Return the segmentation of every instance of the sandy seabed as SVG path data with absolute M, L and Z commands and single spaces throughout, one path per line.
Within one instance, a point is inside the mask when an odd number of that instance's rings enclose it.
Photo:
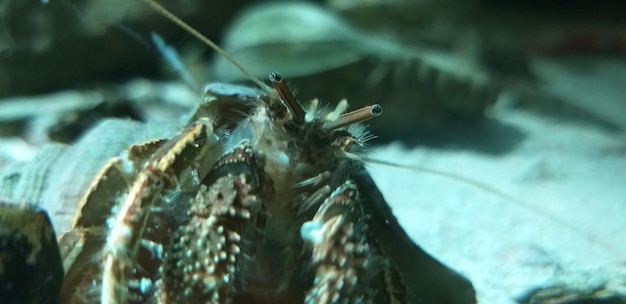
M 500 154 L 488 154 L 462 149 L 407 148 L 399 143 L 377 148 L 370 153 L 371 158 L 390 160 L 409 165 L 418 165 L 451 173 L 480 182 L 511 198 L 503 197 L 463 182 L 429 174 L 371 164 L 369 170 L 399 220 L 413 239 L 431 254 L 468 277 L 474 283 L 480 303 L 512 303 L 526 293 L 538 288 L 563 285 L 585 292 L 601 287 L 624 296 L 626 290 L 626 142 L 623 135 L 598 127 L 539 116 L 531 112 L 500 107 L 493 110 L 492 118 L 500 124 L 516 130 L 523 135 L 511 151 Z

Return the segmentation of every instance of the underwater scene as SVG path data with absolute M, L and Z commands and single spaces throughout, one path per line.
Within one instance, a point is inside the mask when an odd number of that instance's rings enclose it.
M 400 303 L 563 304 L 626 303 L 626 17 L 626 3 L 609 1 L 371 0 L 261 1 L 141 0 L 0 0 L 0 303 Z

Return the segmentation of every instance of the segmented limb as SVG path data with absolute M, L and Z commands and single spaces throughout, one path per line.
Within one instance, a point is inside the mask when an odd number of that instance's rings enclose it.
M 312 220 L 303 224 L 301 230 L 302 237 L 306 243 L 312 246 L 311 263 L 315 270 L 314 281 L 305 298 L 305 303 L 323 304 L 328 303 L 360 303 L 367 302 L 370 297 L 369 286 L 367 271 L 371 264 L 370 247 L 366 242 L 364 225 L 361 221 L 363 214 L 358 202 L 358 191 L 355 184 L 351 181 L 347 181 L 334 190 L 331 194 L 321 205 Z
M 74 229 L 67 232 L 60 237 L 58 241 L 65 270 L 65 275 L 59 299 L 59 303 L 99 303 L 101 286 L 101 258 L 102 250 L 106 237 L 106 228 L 103 226 L 97 226 L 88 228 L 83 227 Z
M 241 252 L 240 242 L 242 237 L 254 224 L 262 205 L 260 200 L 257 196 L 259 185 L 257 181 L 253 154 L 248 144 L 244 143 L 233 151 L 225 155 L 208 175 L 218 176 L 216 180 L 209 179 L 208 186 L 203 185 L 193 202 L 189 212 L 189 220 L 174 232 L 170 246 L 166 253 L 162 271 L 163 277 L 159 298 L 162 303 L 231 303 L 233 295 L 237 261 Z M 222 172 L 237 172 L 232 174 Z
M 131 187 L 129 193 L 123 200 L 116 215 L 110 225 L 110 232 L 107 238 L 103 258 L 103 266 L 101 303 L 125 303 L 136 298 L 141 298 L 141 294 L 133 294 L 137 290 L 141 293 L 146 293 L 153 279 L 140 277 L 139 250 L 149 229 L 148 224 L 152 212 L 161 209 L 163 202 L 163 191 L 169 188 L 176 187 L 176 181 L 180 179 L 182 174 L 195 162 L 215 161 L 221 148 L 218 144 L 210 122 L 199 121 L 186 128 L 178 135 L 161 146 L 141 170 Z

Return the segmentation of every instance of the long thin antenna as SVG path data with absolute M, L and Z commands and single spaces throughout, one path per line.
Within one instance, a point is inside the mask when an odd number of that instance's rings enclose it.
M 171 46 L 167 45 L 161 36 L 154 32 L 152 32 L 151 35 L 152 40 L 156 47 L 163 57 L 163 58 L 185 82 L 187 85 L 195 91 L 198 91 L 199 87 L 197 83 L 193 77 L 185 67 L 185 66 L 177 52 Z
M 418 172 L 423 172 L 461 182 L 501 198 L 529 212 L 548 219 L 565 227 L 594 243 L 602 246 L 614 252 L 618 252 L 613 245 L 606 242 L 594 234 L 581 229 L 569 223 L 554 215 L 532 206 L 492 187 L 487 184 L 461 176 L 442 171 L 421 166 L 412 166 L 402 165 L 382 160 L 369 158 L 364 156 L 342 151 L 341 156 L 346 158 L 365 163 L 376 164 Z
M 247 77 L 260 87 L 269 93 L 273 89 L 267 85 L 260 80 L 249 72 L 225 51 L 212 41 L 176 16 L 171 13 L 166 9 L 162 6 L 153 0 L 144 0 L 144 2 L 151 6 L 153 9 L 183 29 L 191 34 L 204 43 L 212 48 L 218 53 L 229 61 Z
M 366 163 L 376 164 L 413 171 L 415 172 L 426 173 L 458 181 L 472 186 L 492 194 L 503 199 L 513 201 L 527 208 L 529 208 L 511 196 L 504 193 L 484 183 L 443 171 L 442 171 L 421 166 L 414 166 L 403 165 L 392 162 L 376 159 L 374 159 L 359 155 L 346 152 L 343 152 L 345 157 L 354 160 Z

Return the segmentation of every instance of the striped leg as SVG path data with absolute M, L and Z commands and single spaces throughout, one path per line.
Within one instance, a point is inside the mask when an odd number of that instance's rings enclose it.
M 190 125 L 175 137 L 162 144 L 139 171 L 131 185 L 127 195 L 122 198 L 116 213 L 108 222 L 109 231 L 103 253 L 102 289 L 100 302 L 104 304 L 126 303 L 130 301 L 140 301 L 150 296 L 153 277 L 144 278 L 142 272 L 145 268 L 141 253 L 142 245 L 152 243 L 147 236 L 163 229 L 162 225 L 153 225 L 150 219 L 155 219 L 165 205 L 167 191 L 178 191 L 182 185 L 176 181 L 183 179 L 194 163 L 214 163 L 221 151 L 221 147 L 218 142 L 210 122 L 199 121 Z M 162 244 L 153 244 L 151 246 L 158 257 Z
M 309 304 L 342 303 L 366 303 L 371 296 L 367 274 L 367 269 L 372 263 L 369 253 L 370 248 L 366 241 L 364 224 L 362 222 L 362 211 L 358 203 L 358 191 L 354 183 L 347 180 L 343 185 L 335 189 L 332 193 L 322 204 L 312 220 L 304 223 L 301 229 L 301 235 L 305 242 L 313 247 L 311 261 L 315 271 L 315 278 L 312 286 L 305 297 L 305 303 Z

